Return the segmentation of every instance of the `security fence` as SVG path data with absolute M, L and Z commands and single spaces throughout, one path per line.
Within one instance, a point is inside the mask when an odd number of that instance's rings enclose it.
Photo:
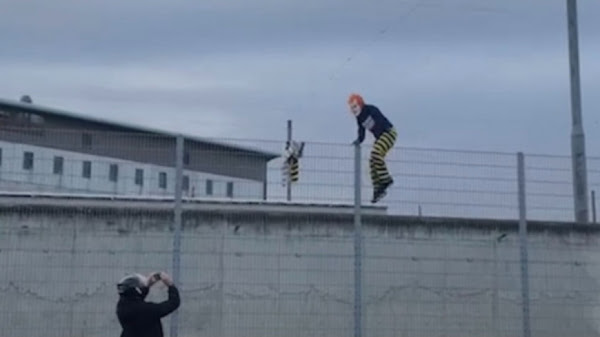
M 63 131 L 32 135 L 37 142 L 13 131 L 2 130 L 0 173 L 0 269 L 0 297 L 5 305 L 0 310 L 4 336 L 112 336 L 120 332 L 115 313 L 116 281 L 126 273 L 165 270 L 172 273 L 182 293 L 182 305 L 175 315 L 164 321 L 166 333 L 172 336 L 521 336 L 598 336 L 599 289 L 598 231 L 593 224 L 574 224 L 570 157 L 395 147 L 386 160 L 395 182 L 382 202 L 370 205 L 369 146 L 306 142 L 297 161 L 290 161 L 285 142 L 218 139 L 194 139 L 173 135 L 154 135 L 111 132 Z M 588 158 L 589 189 L 598 189 L 600 158 Z M 160 284 L 150 292 L 150 300 L 162 300 L 166 293 Z M 288 182 L 287 170 L 298 163 L 298 176 Z

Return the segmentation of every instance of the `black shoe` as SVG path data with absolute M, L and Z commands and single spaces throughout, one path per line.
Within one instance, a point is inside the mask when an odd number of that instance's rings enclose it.
M 380 190 L 381 190 L 380 186 L 374 186 L 373 189 L 373 195 L 371 201 L 371 203 L 376 203 L 379 198 Z
M 376 203 L 382 199 L 386 194 L 386 192 L 384 188 L 381 185 L 374 188 L 373 199 L 372 197 L 371 203 Z
M 381 199 L 387 195 L 387 189 L 394 183 L 393 179 L 391 179 L 383 183 L 375 188 L 374 191 L 373 199 L 371 201 L 372 203 L 376 203 L 381 200 Z
M 374 196 L 371 202 L 374 204 L 380 201 L 382 198 L 386 196 L 387 192 L 384 190 L 381 189 L 377 191 L 377 192 Z
M 387 191 L 388 188 L 393 185 L 394 181 L 391 177 L 389 180 L 383 183 L 382 183 L 381 187 L 380 187 L 382 191 Z

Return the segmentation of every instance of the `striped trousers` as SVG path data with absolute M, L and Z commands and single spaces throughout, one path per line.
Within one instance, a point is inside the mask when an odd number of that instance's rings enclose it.
M 386 165 L 385 160 L 386 155 L 394 145 L 397 137 L 396 129 L 392 128 L 381 135 L 375 142 L 372 149 L 370 157 L 370 170 L 373 187 L 376 188 L 392 180 L 392 179 Z

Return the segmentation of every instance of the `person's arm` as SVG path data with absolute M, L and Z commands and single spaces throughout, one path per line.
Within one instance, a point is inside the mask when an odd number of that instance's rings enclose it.
M 168 287 L 168 299 L 160 303 L 147 303 L 145 310 L 148 315 L 153 317 L 157 317 L 161 318 L 166 316 L 173 312 L 179 307 L 180 303 L 180 298 L 178 290 L 174 285 Z
M 168 299 L 160 303 L 146 303 L 145 310 L 149 316 L 158 317 L 162 318 L 162 317 L 166 316 L 176 310 L 180 305 L 180 297 L 179 292 L 170 277 L 165 273 L 160 273 L 160 279 L 164 284 L 168 286 Z
M 363 140 L 364 142 L 365 134 L 365 129 L 357 118 L 358 133 L 358 137 L 357 138 L 353 143 L 354 144 L 362 144 Z

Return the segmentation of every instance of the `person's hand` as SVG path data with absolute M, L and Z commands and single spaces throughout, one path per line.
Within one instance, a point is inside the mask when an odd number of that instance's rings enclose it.
M 147 276 L 148 282 L 148 287 L 150 287 L 154 284 L 160 280 L 160 273 L 156 272 L 153 272 Z
M 165 272 L 161 272 L 160 274 L 160 278 L 165 285 L 169 286 L 173 286 L 174 284 L 171 277 L 166 273 Z

